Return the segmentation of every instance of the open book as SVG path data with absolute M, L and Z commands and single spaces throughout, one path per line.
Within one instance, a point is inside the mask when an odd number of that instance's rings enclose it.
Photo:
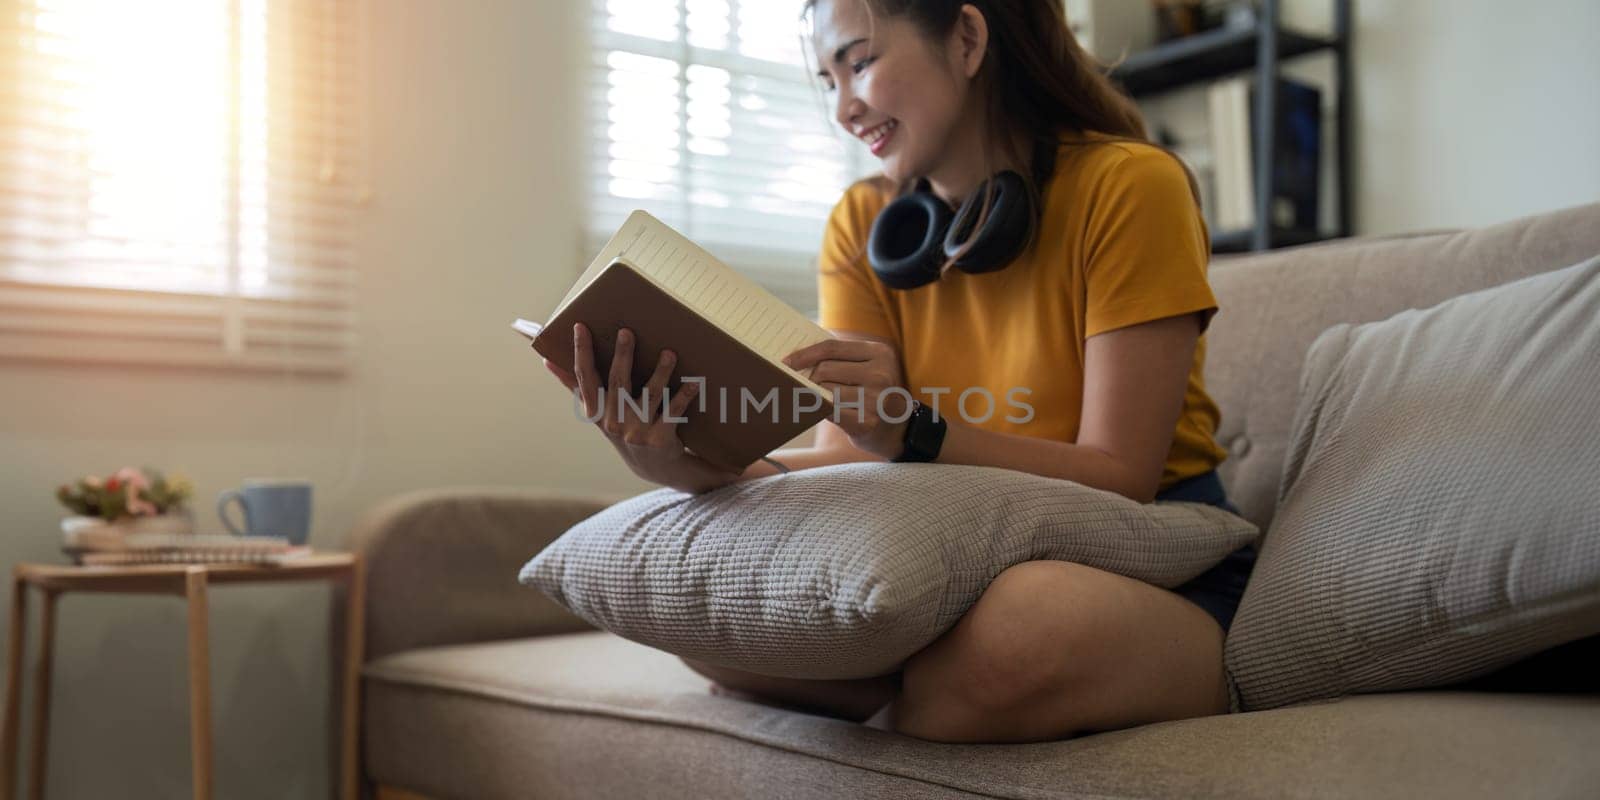
M 678 361 L 667 389 L 675 394 L 685 378 L 705 380 L 677 430 L 685 446 L 709 462 L 730 469 L 741 469 L 832 414 L 830 392 L 780 361 L 783 357 L 809 344 L 833 337 L 825 330 L 648 213 L 635 210 L 617 231 L 559 304 L 545 325 L 518 319 L 512 327 L 532 340 L 538 353 L 569 372 L 574 366 L 573 324 L 582 321 L 592 333 L 596 368 L 603 382 L 608 374 L 618 330 L 626 326 L 635 336 L 631 385 L 636 397 L 651 376 L 663 349 L 673 349 Z M 661 414 L 661 398 L 652 397 L 652 416 Z M 618 401 L 608 394 L 607 405 L 615 410 Z

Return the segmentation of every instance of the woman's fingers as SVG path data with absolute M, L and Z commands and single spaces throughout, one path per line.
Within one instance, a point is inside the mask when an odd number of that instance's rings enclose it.
M 626 328 L 621 328 L 616 335 L 616 343 L 609 373 L 608 387 L 614 394 L 626 394 L 632 392 L 631 378 L 634 350 L 634 339 L 631 331 Z
M 882 366 L 872 362 L 861 362 L 828 360 L 817 364 L 810 376 L 811 380 L 817 383 L 831 382 L 849 385 L 886 387 L 895 383 Z
M 874 347 L 875 343 L 856 340 L 838 339 L 830 339 L 811 344 L 792 352 L 782 359 L 785 364 L 798 371 L 824 360 L 856 361 L 857 362 L 870 360 L 878 355 L 878 350 Z
M 592 343 L 587 328 L 581 323 L 575 323 L 573 331 L 574 351 L 574 376 L 585 417 L 593 420 L 600 411 L 600 378 L 594 364 Z
M 624 440 L 631 444 L 644 447 L 657 448 L 669 446 L 683 447 L 676 434 L 676 425 L 682 420 L 689 405 L 698 393 L 699 381 L 684 383 L 671 395 L 664 413 L 654 414 L 653 419 Z
M 698 394 L 702 381 L 683 382 L 672 396 L 668 405 L 667 414 L 657 417 L 651 429 L 652 438 L 657 441 L 670 441 L 669 437 L 675 436 L 674 427 L 679 423 L 672 420 L 682 420 L 690 404 Z
M 657 406 L 665 401 L 666 386 L 676 364 L 675 354 L 670 350 L 663 349 L 655 369 L 645 387 L 643 397 L 645 413 L 641 421 L 647 423 L 659 416 L 656 410 Z
M 607 433 L 613 435 L 622 435 L 626 433 L 629 419 L 626 400 L 631 399 L 631 381 L 634 341 L 631 331 L 622 327 L 617 334 L 607 384 L 608 392 L 602 424 Z

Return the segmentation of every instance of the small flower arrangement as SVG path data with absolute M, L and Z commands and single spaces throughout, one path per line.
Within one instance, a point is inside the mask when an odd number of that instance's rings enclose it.
M 57 489 L 56 497 L 68 509 L 78 515 L 113 522 L 118 520 L 175 513 L 183 510 L 185 502 L 192 498 L 194 487 L 188 479 L 180 475 L 166 476 L 152 468 L 137 469 L 132 467 L 125 467 L 102 479 L 92 475 L 81 478 L 74 484 L 64 484 Z

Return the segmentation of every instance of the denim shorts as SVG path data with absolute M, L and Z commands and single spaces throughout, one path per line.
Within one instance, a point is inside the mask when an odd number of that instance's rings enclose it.
M 1228 631 L 1256 560 L 1256 547 L 1251 543 L 1225 557 L 1220 563 L 1188 582 L 1174 589 L 1176 593 L 1193 602 L 1215 618 L 1224 632 Z M 1164 500 L 1207 503 L 1242 516 L 1238 509 L 1227 499 L 1223 486 L 1215 470 L 1183 480 L 1156 495 L 1156 500 Z

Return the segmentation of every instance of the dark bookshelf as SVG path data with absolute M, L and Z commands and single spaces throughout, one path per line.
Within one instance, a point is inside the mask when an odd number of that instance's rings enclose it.
M 1219 29 L 1188 36 L 1129 56 L 1114 70 L 1113 75 L 1130 95 L 1136 98 L 1209 81 L 1255 67 L 1261 33 L 1256 27 L 1233 29 Z M 1334 40 L 1281 29 L 1278 38 L 1280 59 L 1316 52 L 1334 47 Z
M 1332 37 L 1312 35 L 1282 28 L 1279 0 L 1258 0 L 1255 23 L 1247 27 L 1224 27 L 1173 40 L 1128 56 L 1110 74 L 1134 99 L 1201 84 L 1244 71 L 1254 71 L 1256 87 L 1276 87 L 1282 60 L 1330 50 L 1335 58 L 1335 180 L 1337 188 L 1337 238 L 1351 234 L 1351 190 L 1349 131 L 1351 0 L 1333 0 L 1334 26 Z M 1276 91 L 1258 91 L 1252 122 L 1254 149 L 1255 224 L 1250 230 L 1213 232 L 1213 252 L 1258 251 L 1336 238 L 1314 231 L 1284 229 L 1270 224 L 1271 187 L 1275 186 L 1274 159 L 1277 114 Z

